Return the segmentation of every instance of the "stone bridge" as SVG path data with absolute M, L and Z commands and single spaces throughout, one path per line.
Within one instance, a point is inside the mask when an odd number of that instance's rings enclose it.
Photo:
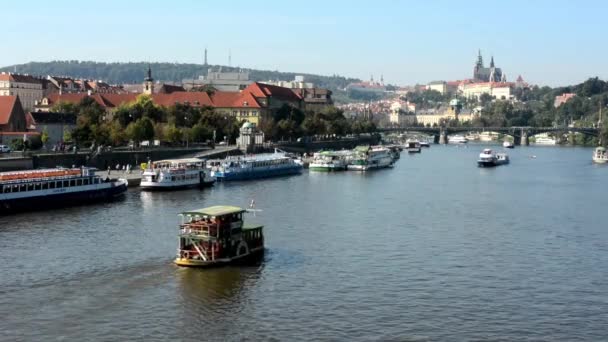
M 376 131 L 385 133 L 392 132 L 414 132 L 425 133 L 434 136 L 435 143 L 446 144 L 448 141 L 447 136 L 451 134 L 473 132 L 488 131 L 500 133 L 513 136 L 515 145 L 529 145 L 529 137 L 540 133 L 555 132 L 560 133 L 573 132 L 596 136 L 599 134 L 599 129 L 592 127 L 443 127 L 439 127 L 401 127 L 379 128 Z

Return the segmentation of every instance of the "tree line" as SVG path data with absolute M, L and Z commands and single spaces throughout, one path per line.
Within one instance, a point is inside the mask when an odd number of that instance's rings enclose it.
M 68 61 L 34 62 L 0 68 L 0 70 L 13 72 L 14 68 L 20 73 L 25 73 L 44 76 L 49 75 L 63 76 L 68 75 L 79 78 L 102 80 L 111 84 L 136 83 L 142 82 L 145 72 L 148 68 L 148 63 L 142 62 L 118 63 L 105 63 L 101 62 L 72 60 Z M 316 86 L 333 90 L 342 89 L 351 83 L 361 81 L 358 79 L 345 77 L 337 75 L 328 76 L 311 74 L 250 69 L 241 69 L 248 72 L 251 80 L 258 81 L 278 80 L 289 81 L 293 80 L 296 75 L 304 75 L 307 82 L 313 82 Z M 156 80 L 168 82 L 180 82 L 184 79 L 197 78 L 201 75 L 206 75 L 209 68 L 217 70 L 221 67 L 223 71 L 236 71 L 241 68 L 216 65 L 207 65 L 188 63 L 150 63 L 153 75 Z
M 83 146 L 92 145 L 121 146 L 131 141 L 136 144 L 148 140 L 157 140 L 174 145 L 186 145 L 190 143 L 200 143 L 226 139 L 233 144 L 239 135 L 239 130 L 244 121 L 240 121 L 234 116 L 216 112 L 212 107 L 196 107 L 185 104 L 177 104 L 167 107 L 156 105 L 149 95 L 140 95 L 134 102 L 122 104 L 109 113 L 91 97 L 85 97 L 78 103 L 60 102 L 53 106 L 52 111 L 77 114 L 77 126 L 65 135 L 64 140 Z M 318 112 L 311 111 L 306 112 L 286 104 L 261 118 L 260 127 L 268 140 L 292 140 L 302 136 L 356 134 L 376 131 L 376 126 L 370 121 L 349 119 L 345 118 L 342 111 L 331 106 Z

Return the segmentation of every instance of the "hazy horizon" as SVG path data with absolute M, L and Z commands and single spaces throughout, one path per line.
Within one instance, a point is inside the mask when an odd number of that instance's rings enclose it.
M 204 48 L 208 48 L 208 63 L 227 65 L 230 51 L 232 65 L 245 68 L 326 75 L 338 75 L 368 80 L 372 74 L 376 80 L 383 74 L 385 83 L 400 85 L 424 84 L 436 80 L 454 80 L 470 78 L 480 48 L 486 65 L 494 55 L 496 66 L 502 68 L 509 81 L 514 81 L 519 75 L 532 84 L 556 86 L 564 86 L 582 82 L 590 77 L 608 78 L 602 57 L 607 49 L 600 43 L 606 30 L 601 17 L 608 7 L 608 3 L 589 1 L 583 6 L 565 1 L 512 2 L 504 6 L 487 2 L 471 1 L 461 5 L 446 1 L 427 3 L 382 1 L 372 3 L 366 2 L 330 3 L 314 0 L 308 1 L 305 6 L 273 1 L 265 2 L 263 7 L 244 1 L 209 3 L 184 0 L 166 4 L 136 1 L 127 3 L 111 0 L 103 3 L 79 3 L 77 7 L 66 1 L 45 2 L 37 1 L 3 4 L 7 27 L 16 28 L 16 32 L 4 37 L 11 54 L 0 54 L 0 66 L 59 60 L 75 60 L 105 62 L 157 62 L 202 64 Z

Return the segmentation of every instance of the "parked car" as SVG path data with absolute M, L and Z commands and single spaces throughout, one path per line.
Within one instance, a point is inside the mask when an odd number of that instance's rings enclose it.
M 0 153 L 10 153 L 11 151 L 10 147 L 6 145 L 0 145 Z

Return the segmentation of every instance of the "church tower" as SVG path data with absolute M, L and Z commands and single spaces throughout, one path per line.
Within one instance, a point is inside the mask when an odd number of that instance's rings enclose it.
M 152 95 L 154 92 L 154 79 L 152 78 L 152 74 L 150 65 L 149 64 L 147 72 L 147 76 L 144 80 L 143 89 L 143 93 L 148 95 Z
M 479 80 L 480 78 L 480 70 L 484 68 L 483 64 L 483 60 L 480 49 L 478 51 L 478 55 L 476 63 L 474 67 L 473 78 L 475 80 Z

